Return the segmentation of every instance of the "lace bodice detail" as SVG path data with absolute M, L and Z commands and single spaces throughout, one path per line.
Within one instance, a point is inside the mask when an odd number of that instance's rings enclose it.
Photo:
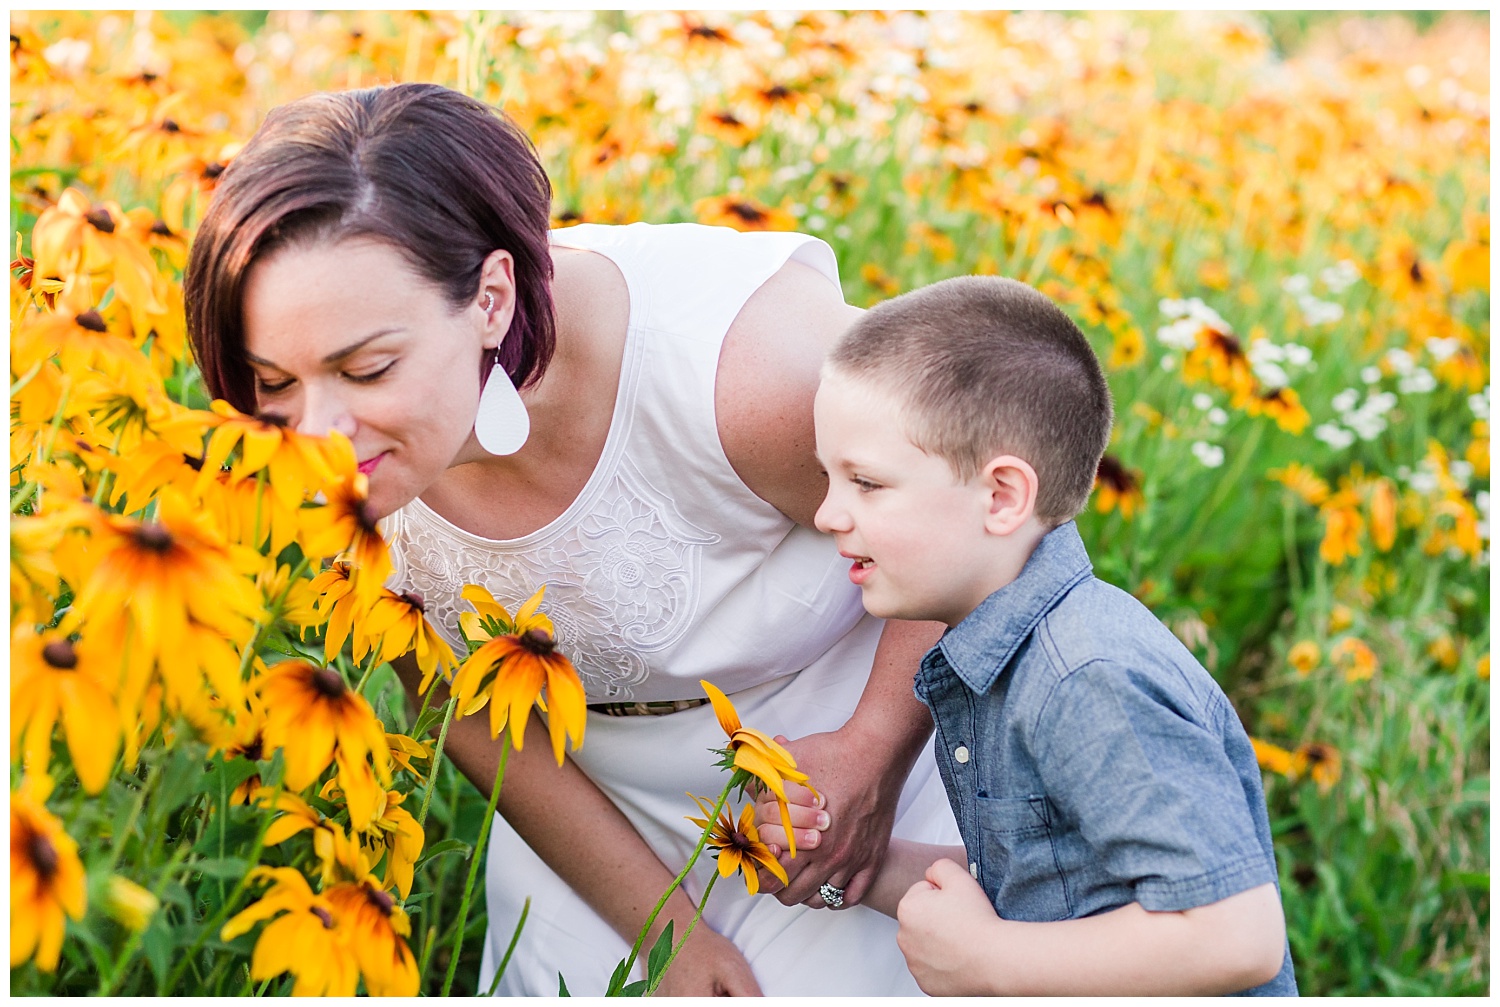
M 420 593 L 436 628 L 463 654 L 458 616 L 469 607 L 459 596 L 467 584 L 480 584 L 511 611 L 545 583 L 543 609 L 555 624 L 558 645 L 575 663 L 591 701 L 647 701 L 702 696 L 701 677 L 732 693 L 803 669 L 852 627 L 862 614 L 857 591 L 849 585 L 831 540 L 796 525 L 743 486 L 719 445 L 713 400 L 718 354 L 725 333 L 745 300 L 791 256 L 803 257 L 837 282 L 831 251 L 815 239 L 793 234 L 746 234 L 698 225 L 622 226 L 585 225 L 554 233 L 553 241 L 607 254 L 625 277 L 631 305 L 620 383 L 609 433 L 597 467 L 574 503 L 546 527 L 516 540 L 488 540 L 455 526 L 418 499 L 389 517 L 383 527 L 395 562 L 394 587 Z

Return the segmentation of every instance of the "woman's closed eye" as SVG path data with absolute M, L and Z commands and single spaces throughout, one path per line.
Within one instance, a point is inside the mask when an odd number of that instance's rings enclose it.
M 371 383 L 387 375 L 395 365 L 394 360 L 374 370 L 360 373 L 344 372 L 343 376 L 348 380 L 358 383 Z
M 288 378 L 278 381 L 268 381 L 257 376 L 255 383 L 256 393 L 264 395 L 273 395 L 284 391 L 293 384 L 294 379 Z

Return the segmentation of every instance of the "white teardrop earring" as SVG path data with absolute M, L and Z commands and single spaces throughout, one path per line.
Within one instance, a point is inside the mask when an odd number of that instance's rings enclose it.
M 498 357 L 482 390 L 474 425 L 475 435 L 481 446 L 490 454 L 500 456 L 511 455 L 520 450 L 529 436 L 530 422 L 526 407 L 509 376 L 500 365 Z M 484 309 L 487 315 L 494 310 L 494 292 L 486 291 L 487 301 Z

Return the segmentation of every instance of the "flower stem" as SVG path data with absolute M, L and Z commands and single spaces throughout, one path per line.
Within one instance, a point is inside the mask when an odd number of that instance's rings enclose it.
M 717 870 L 712 873 L 703 893 L 698 902 L 698 906 L 681 939 L 674 947 L 660 973 L 646 991 L 647 996 L 654 994 L 664 978 L 671 965 L 686 943 L 702 916 L 712 889 L 720 876 Z M 747 863 L 751 870 L 756 869 Z
M 502 747 L 495 778 L 477 842 L 471 854 L 470 868 L 459 910 L 453 948 L 441 993 L 443 997 L 448 997 L 457 970 L 467 919 L 468 911 L 477 875 L 482 852 L 485 848 L 498 800 L 511 747 L 510 737 L 507 732 L 502 739 Z
M 714 824 L 736 782 L 732 776 L 719 795 L 712 811 L 707 817 L 708 825 L 704 830 L 692 854 L 655 905 L 644 924 L 632 947 L 621 974 L 628 976 L 657 917 L 674 891 L 679 887 L 696 862 L 706 845 Z
M 449 728 L 456 708 L 457 697 L 449 697 L 438 739 L 429 766 L 429 778 L 417 820 L 419 827 L 424 826 L 437 780 L 439 766 Z

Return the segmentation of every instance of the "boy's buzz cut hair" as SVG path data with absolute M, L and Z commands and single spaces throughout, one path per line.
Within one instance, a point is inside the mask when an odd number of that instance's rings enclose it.
M 1036 470 L 1039 486 L 1034 513 L 1049 529 L 1072 518 L 1085 507 L 1112 427 L 1111 396 L 1096 356 L 1075 323 L 1047 297 L 1023 283 L 998 277 L 968 276 L 946 280 L 885 301 L 864 314 L 837 343 L 826 364 L 834 373 L 875 382 L 905 401 L 903 422 L 915 446 L 946 460 L 960 479 L 973 478 L 989 460 L 1007 453 L 1025 459 Z

